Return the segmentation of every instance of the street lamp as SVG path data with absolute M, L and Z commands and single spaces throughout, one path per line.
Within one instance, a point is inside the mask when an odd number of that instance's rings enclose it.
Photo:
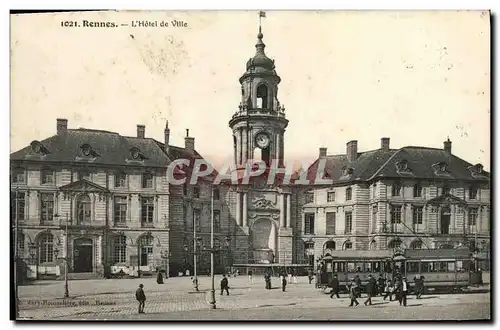
M 169 260 L 171 256 L 171 252 L 167 250 L 162 250 L 164 251 L 160 251 L 161 258 L 164 259 L 165 274 L 165 278 L 168 278 L 169 274 Z
M 65 268 L 65 275 L 64 273 L 65 281 L 65 289 L 64 298 L 68 298 L 69 297 L 68 278 L 68 264 L 69 260 L 68 255 L 69 257 L 68 250 L 68 244 L 69 240 L 68 231 L 68 223 L 69 219 L 68 217 L 68 213 L 66 213 L 65 230 L 65 255 L 66 256 L 58 258 L 64 260 Z M 56 258 L 56 260 L 59 252 L 59 251 L 56 247 L 54 251 Z M 57 213 L 53 216 L 56 218 L 60 218 L 60 217 Z

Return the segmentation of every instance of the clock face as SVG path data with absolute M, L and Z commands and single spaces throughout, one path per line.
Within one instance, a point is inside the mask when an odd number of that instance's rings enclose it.
M 269 137 L 265 134 L 261 133 L 256 136 L 256 143 L 258 147 L 262 149 L 266 148 L 269 144 Z

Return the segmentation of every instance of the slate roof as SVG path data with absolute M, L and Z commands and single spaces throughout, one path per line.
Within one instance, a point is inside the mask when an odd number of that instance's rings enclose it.
M 11 161 L 36 161 L 64 163 L 74 163 L 104 165 L 159 167 L 165 167 L 174 160 L 180 158 L 194 159 L 203 157 L 197 152 L 192 153 L 182 148 L 174 146 L 170 146 L 168 155 L 163 149 L 164 144 L 151 138 L 140 138 L 123 136 L 117 133 L 106 131 L 80 128 L 78 129 L 68 129 L 66 133 L 55 135 L 41 141 L 40 142 L 49 153 L 41 157 L 33 152 L 31 145 L 13 153 L 10 156 Z M 82 154 L 81 145 L 88 144 L 97 155 L 93 161 L 81 160 L 86 158 Z M 140 162 L 133 161 L 131 150 L 136 147 L 145 158 Z
M 358 153 L 357 159 L 353 162 L 349 162 L 346 155 L 336 155 L 326 156 L 326 164 L 324 167 L 324 178 L 333 180 L 334 184 L 338 184 L 356 181 L 368 181 L 385 178 L 406 178 L 456 180 L 472 181 L 489 181 L 490 174 L 484 170 L 480 176 L 474 176 L 469 168 L 475 166 L 456 156 L 448 153 L 442 149 L 411 146 L 398 149 L 383 150 L 381 149 Z M 311 183 L 316 183 L 316 174 L 318 171 L 321 158 L 318 158 L 307 170 L 307 178 Z M 432 166 L 444 161 L 447 165 L 447 169 L 446 173 L 440 173 Z M 406 161 L 408 169 L 407 171 L 398 171 L 397 163 Z M 343 169 L 347 167 L 352 168 L 352 173 L 347 176 L 343 175 Z

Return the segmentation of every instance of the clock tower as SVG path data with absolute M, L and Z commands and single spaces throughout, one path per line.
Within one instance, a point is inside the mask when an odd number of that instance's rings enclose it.
M 238 167 L 244 165 L 249 160 L 263 160 L 268 166 L 274 163 L 279 167 L 283 167 L 284 153 L 284 133 L 289 121 L 285 117 L 285 108 L 278 100 L 278 85 L 281 80 L 275 70 L 274 60 L 267 57 L 264 51 L 265 47 L 262 31 L 259 26 L 259 32 L 257 36 L 256 53 L 254 57 L 249 59 L 246 65 L 246 71 L 239 80 L 241 85 L 241 99 L 238 109 L 229 122 L 229 126 L 233 132 L 234 162 Z
M 259 26 L 255 55 L 246 63 L 246 71 L 239 80 L 241 85 L 241 99 L 238 109 L 229 122 L 229 126 L 233 133 L 234 160 L 239 172 L 251 161 L 264 161 L 268 167 L 284 168 L 284 133 L 289 121 L 285 117 L 285 109 L 278 99 L 278 86 L 281 79 L 276 73 L 274 61 L 266 56 L 262 31 Z M 255 178 L 248 184 L 238 184 L 232 187 L 230 194 L 231 208 L 235 221 L 235 265 L 280 263 L 292 264 L 293 259 L 293 217 L 296 211 L 292 206 L 292 192 L 290 186 L 267 181 L 264 175 Z M 261 11 L 260 17 L 264 15 Z

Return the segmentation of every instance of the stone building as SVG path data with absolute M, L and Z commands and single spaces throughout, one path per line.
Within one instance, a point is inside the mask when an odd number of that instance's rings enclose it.
M 184 149 L 169 144 L 170 130 L 167 123 L 163 143 L 145 136 L 145 126 L 137 125 L 137 137 L 129 137 L 106 131 L 87 129 L 68 129 L 68 120 L 57 118 L 57 134 L 41 141 L 34 141 L 28 146 L 11 154 L 11 210 L 12 224 L 18 223 L 18 254 L 26 266 L 31 269 L 30 276 L 41 278 L 61 275 L 64 270 L 64 260 L 68 260 L 69 272 L 74 279 L 83 273 L 85 277 L 102 276 L 107 271 L 114 273 L 121 271 L 131 274 L 137 274 L 139 270 L 146 273 L 162 268 L 169 271 L 169 265 L 178 263 L 181 256 L 170 251 L 170 230 L 178 230 L 178 221 L 169 222 L 171 218 L 182 219 L 182 189 L 169 186 L 166 174 L 168 164 L 177 158 L 202 158 L 194 149 L 194 138 L 187 136 Z

